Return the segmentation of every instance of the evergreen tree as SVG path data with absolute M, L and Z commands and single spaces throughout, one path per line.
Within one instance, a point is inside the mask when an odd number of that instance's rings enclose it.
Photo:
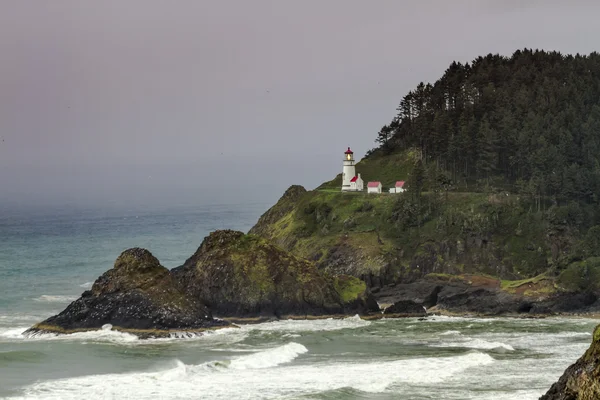
M 376 141 L 387 154 L 413 147 L 422 157 L 422 168 L 434 164 L 436 169 L 445 170 L 454 183 L 462 190 L 476 190 L 475 182 L 483 180 L 487 186 L 491 180 L 515 191 L 525 190 L 529 197 L 534 190 L 537 208 L 545 208 L 545 198 L 565 205 L 571 200 L 600 203 L 600 103 L 600 54 L 565 56 L 559 53 L 525 49 L 516 51 L 511 57 L 489 54 L 465 64 L 453 62 L 438 81 L 432 84 L 422 82 L 402 98 L 392 121 L 378 132 Z

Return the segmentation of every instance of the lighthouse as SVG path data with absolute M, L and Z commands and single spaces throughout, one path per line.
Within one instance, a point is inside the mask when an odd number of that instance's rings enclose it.
M 347 150 L 344 154 L 342 179 L 342 191 L 352 191 L 357 190 L 352 187 L 353 185 L 351 184 L 356 175 L 355 167 L 354 158 L 352 151 L 349 146 Z

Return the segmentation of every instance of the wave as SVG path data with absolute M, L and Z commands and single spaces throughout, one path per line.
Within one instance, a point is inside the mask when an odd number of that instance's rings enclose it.
M 32 299 L 35 301 L 41 302 L 60 303 L 68 303 L 73 301 L 77 299 L 78 297 L 79 296 L 65 295 L 42 295 L 37 298 Z
M 450 330 L 440 333 L 440 336 L 451 336 L 460 335 L 461 333 L 460 331 L 456 330 Z
M 231 361 L 228 367 L 234 369 L 248 369 L 255 368 L 259 369 L 275 367 L 281 364 L 288 363 L 292 361 L 300 355 L 308 352 L 308 349 L 304 346 L 294 342 L 271 349 L 240 357 Z
M 326 331 L 332 331 L 346 329 L 354 329 L 369 326 L 372 322 L 361 319 L 358 315 L 350 317 L 337 319 L 333 318 L 310 320 L 283 320 L 250 325 L 242 325 L 242 329 L 258 331 L 276 331 L 288 333 Z
M 93 285 L 94 282 L 93 281 L 91 282 L 86 282 L 78 286 L 81 287 L 85 289 L 90 289 Z
M 244 340 L 249 334 L 238 328 L 225 328 L 213 331 L 207 331 L 202 333 L 178 332 L 171 333 L 169 337 L 164 338 L 146 339 L 140 339 L 136 335 L 111 329 L 112 325 L 108 324 L 99 329 L 82 332 L 66 334 L 48 333 L 38 333 L 28 336 L 22 334 L 32 326 L 0 328 L 0 338 L 28 341 L 66 341 L 81 342 L 108 343 L 124 345 L 143 345 L 195 340 L 204 342 L 211 345 L 230 345 Z
M 484 340 L 482 339 L 476 338 L 457 342 L 453 342 L 441 343 L 433 345 L 433 347 L 441 347 L 462 348 L 466 348 L 484 350 L 507 351 L 513 351 L 515 350 L 511 345 L 499 342 L 493 342 Z
M 388 361 L 327 362 L 314 360 L 306 363 L 290 363 L 308 351 L 303 345 L 292 342 L 285 345 L 225 361 L 218 361 L 197 365 L 187 365 L 178 360 L 173 360 L 169 368 L 158 371 L 134 372 L 119 374 L 94 375 L 35 383 L 25 389 L 24 399 L 59 399 L 64 400 L 84 398 L 129 398 L 144 399 L 167 398 L 197 398 L 199 393 L 210 394 L 211 399 L 250 399 L 261 398 L 266 399 L 296 396 L 300 393 L 308 395 L 347 388 L 369 393 L 380 393 L 396 384 L 407 384 L 426 385 L 442 382 L 469 369 L 491 364 L 495 361 L 489 355 L 474 351 L 464 355 L 448 357 L 404 359 Z
M 24 339 L 23 332 L 24 332 L 30 327 L 28 326 L 24 327 L 16 327 L 0 328 L 0 339 Z
M 97 330 L 67 334 L 45 333 L 36 334 L 31 336 L 25 336 L 21 334 L 11 337 L 14 339 L 19 339 L 31 341 L 46 341 L 50 340 L 57 341 L 73 341 L 96 342 L 106 342 L 119 344 L 140 343 L 148 342 L 140 339 L 135 335 L 119 331 L 111 330 L 111 326 L 107 326 Z M 29 328 L 26 328 L 20 331 L 22 332 Z M 16 333 L 17 329 L 12 331 Z

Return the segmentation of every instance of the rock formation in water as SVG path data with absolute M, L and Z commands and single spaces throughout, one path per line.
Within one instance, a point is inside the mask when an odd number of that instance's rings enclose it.
M 144 338 L 166 336 L 174 332 L 197 332 L 230 325 L 227 321 L 213 319 L 212 313 L 228 319 L 294 317 L 303 318 L 338 315 L 349 315 L 379 311 L 379 307 L 361 280 L 348 276 L 330 276 L 319 271 L 312 262 L 295 257 L 260 237 L 233 231 L 215 231 L 207 237 L 193 256 L 182 266 L 169 272 L 148 250 L 137 248 L 127 250 L 118 257 L 113 267 L 96 280 L 92 287 L 60 313 L 30 328 L 25 334 L 52 333 L 70 333 L 101 328 L 108 325 L 117 330 L 132 333 Z
M 229 325 L 225 322 L 214 320 L 209 309 L 198 300 L 186 295 L 178 287 L 169 271 L 146 249 L 134 248 L 125 251 L 117 258 L 113 267 L 97 279 L 90 290 L 83 293 L 81 297 L 72 303 L 62 312 L 32 327 L 25 334 L 32 334 L 48 332 L 59 333 L 69 333 L 98 329 L 109 323 L 116 330 L 133 333 L 141 337 L 155 337 L 166 336 L 173 332 L 200 332 L 208 329 Z
M 575 363 L 566 369 L 564 373 L 556 383 L 552 385 L 548 392 L 539 399 L 542 400 L 595 400 L 600 399 L 600 325 L 595 329 L 591 346 L 589 348 L 582 357 L 578 359 Z
M 330 276 L 319 271 L 312 262 L 296 257 L 264 239 L 254 235 L 246 235 L 241 232 L 227 230 L 213 232 L 204 241 L 194 255 L 187 260 L 183 266 L 176 268 L 172 272 L 188 295 L 204 303 L 219 317 L 302 317 L 364 313 L 378 309 L 377 303 L 370 296 L 364 283 L 356 278 L 348 276 Z

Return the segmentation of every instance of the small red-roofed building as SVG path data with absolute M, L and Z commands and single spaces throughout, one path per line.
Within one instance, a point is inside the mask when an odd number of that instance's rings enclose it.
M 395 185 L 396 194 L 397 193 L 401 193 L 405 191 L 404 185 L 405 187 L 405 181 L 397 181 Z
M 389 189 L 389 193 L 401 193 L 405 191 L 405 181 L 397 181 L 394 187 Z
M 377 181 L 373 181 L 375 182 L 368 182 L 367 187 L 367 193 L 374 193 L 378 194 L 382 193 L 382 186 L 381 182 Z
M 364 183 L 361 177 L 360 173 L 359 173 L 350 180 L 350 191 L 363 191 L 364 185 Z

